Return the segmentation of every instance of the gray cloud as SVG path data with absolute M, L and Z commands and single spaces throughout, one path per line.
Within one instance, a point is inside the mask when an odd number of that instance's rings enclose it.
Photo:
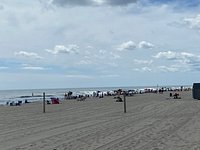
M 63 6 L 69 5 L 73 6 L 74 4 L 74 6 L 79 5 L 84 5 L 82 6 L 87 5 L 91 5 L 94 3 L 90 0 L 53 0 L 53 2 L 52 3 L 56 5 Z
M 122 6 L 137 2 L 137 0 L 53 0 L 52 3 L 59 6 L 99 6 L 103 5 L 118 6 L 122 5 Z
M 137 2 L 137 0 L 106 0 L 106 3 L 110 5 L 126 5 Z

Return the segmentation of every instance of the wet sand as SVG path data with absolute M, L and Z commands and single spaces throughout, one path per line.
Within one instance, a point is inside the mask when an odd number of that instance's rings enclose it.
M 46 109 L 46 113 L 43 113 L 41 102 L 36 102 L 19 106 L 0 106 L 0 150 L 108 150 L 196 150 L 200 149 L 200 101 L 192 99 L 191 91 L 186 92 L 179 92 L 182 99 L 169 99 L 169 92 L 165 92 L 164 94 L 156 94 L 152 93 L 146 94 L 138 94 L 132 97 L 127 97 L 127 114 L 123 113 L 123 103 L 117 102 L 111 97 L 105 97 L 101 99 L 97 98 L 89 98 L 84 101 L 68 100 L 62 102 L 62 104 L 54 105 L 47 105 Z

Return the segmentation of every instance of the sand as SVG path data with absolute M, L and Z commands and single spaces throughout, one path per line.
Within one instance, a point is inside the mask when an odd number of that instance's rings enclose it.
M 68 100 L 56 105 L 47 105 L 46 110 L 46 114 L 42 113 L 42 102 L 37 102 L 20 106 L 0 106 L 0 150 L 109 150 L 192 150 L 200 150 L 200 101 L 192 99 L 191 91 L 186 92 L 180 92 L 181 99 L 169 99 L 169 92 L 165 92 L 164 94 L 155 94 L 151 93 L 147 94 L 139 94 L 132 97 L 127 97 L 127 114 L 123 113 L 123 103 L 117 102 L 111 97 L 105 97 L 102 99 L 98 99 L 91 98 L 84 101 Z

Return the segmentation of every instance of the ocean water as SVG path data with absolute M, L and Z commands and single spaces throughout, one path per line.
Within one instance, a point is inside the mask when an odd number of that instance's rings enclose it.
M 116 89 L 131 90 L 135 90 L 148 88 L 152 88 L 156 89 L 158 87 L 156 86 L 136 86 L 134 87 L 104 87 L 86 88 L 60 88 L 54 89 L 33 89 L 15 90 L 0 90 L 0 105 L 4 105 L 8 102 L 12 102 L 13 101 L 18 102 L 16 101 L 21 101 L 24 103 L 25 100 L 28 100 L 29 102 L 38 101 L 42 101 L 43 97 L 43 94 L 45 91 L 46 99 L 50 99 L 52 97 L 64 98 L 64 93 L 68 93 L 66 92 L 71 91 L 73 92 L 73 95 L 78 95 L 91 94 L 91 96 L 93 92 L 100 91 L 104 92 L 118 90 Z M 165 87 L 181 87 L 179 86 L 162 86 Z M 186 87 L 192 87 L 190 86 L 183 86 Z M 33 97 L 32 95 L 33 93 Z

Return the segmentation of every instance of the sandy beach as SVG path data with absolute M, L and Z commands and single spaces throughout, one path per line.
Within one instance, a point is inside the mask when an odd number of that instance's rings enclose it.
M 115 102 L 112 96 L 100 99 L 98 98 L 89 98 L 84 101 L 68 100 L 62 102 L 62 104 L 54 105 L 47 105 L 46 109 L 46 113 L 43 113 L 42 106 L 42 102 L 36 102 L 19 106 L 0 106 L 0 150 L 109 150 L 192 150 L 200 150 L 200 101 L 193 99 L 191 91 L 179 92 L 182 99 L 169 99 L 169 92 L 165 92 L 161 94 L 150 93 L 146 94 L 138 94 L 131 97 L 127 97 L 127 113 L 123 113 L 123 103 Z

